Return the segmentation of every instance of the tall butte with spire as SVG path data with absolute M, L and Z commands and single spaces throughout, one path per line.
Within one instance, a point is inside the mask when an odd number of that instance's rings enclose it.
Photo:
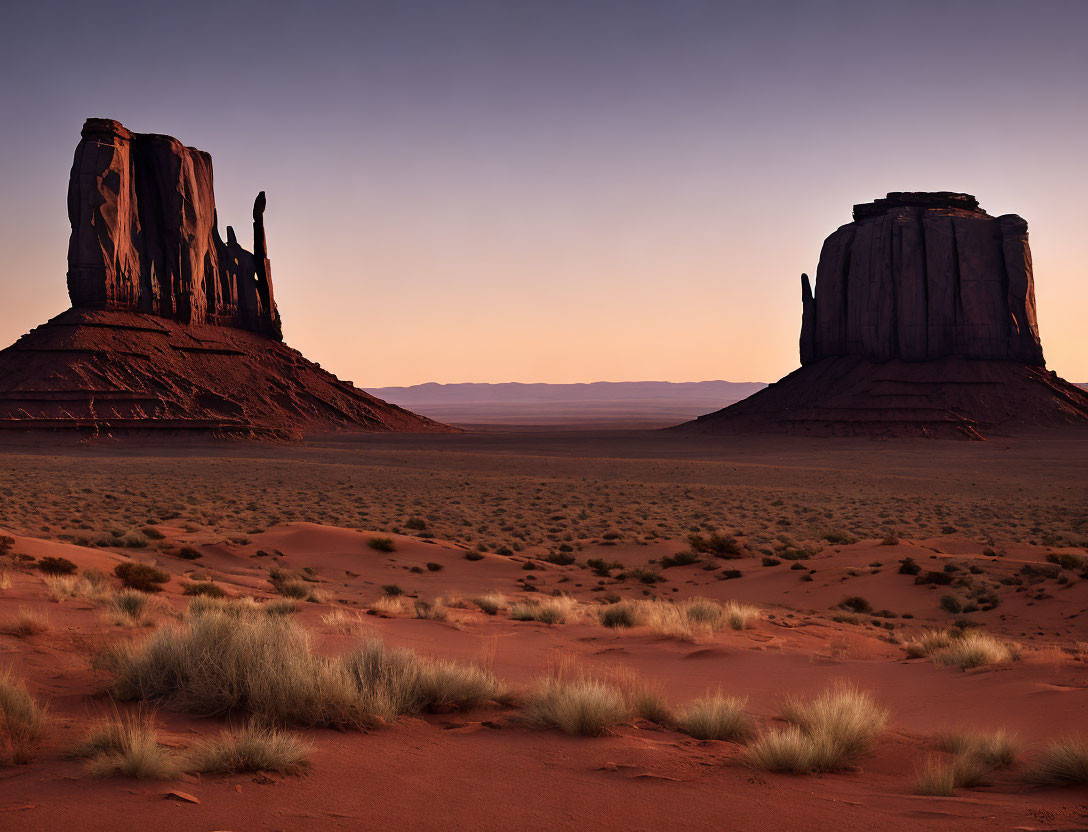
M 1035 307 L 1034 279 L 1026 220 L 1012 213 L 992 218 L 970 194 L 946 192 L 892 192 L 882 199 L 853 206 L 853 221 L 837 229 L 823 243 L 814 290 L 807 275 L 802 274 L 801 368 L 747 399 L 676 429 L 703 432 L 757 431 L 849 435 L 910 435 L 982 438 L 989 434 L 1060 425 L 1088 426 L 1088 393 L 1046 370 Z
M 0 351 L 0 430 L 74 429 L 98 433 L 128 430 L 167 430 L 292 437 L 329 430 L 394 431 L 442 431 L 450 428 L 380 400 L 325 371 L 283 343 L 280 314 L 275 301 L 264 226 L 265 192 L 259 192 L 253 207 L 253 253 L 243 249 L 230 225 L 225 243 L 218 231 L 211 156 L 166 135 L 133 133 L 115 120 L 94 118 L 86 120 L 71 169 L 67 210 L 71 224 L 67 280 L 72 307 Z

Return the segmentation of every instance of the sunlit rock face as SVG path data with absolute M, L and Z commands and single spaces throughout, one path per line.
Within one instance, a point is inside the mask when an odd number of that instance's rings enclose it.
M 273 292 L 263 226 L 264 192 L 258 196 L 254 206 L 254 253 L 241 248 L 231 227 L 227 227 L 227 243 L 218 235 L 211 156 L 166 135 L 133 133 L 115 120 L 93 118 L 86 120 L 76 151 L 69 182 L 68 207 L 72 229 L 68 260 L 68 288 L 73 307 L 149 313 L 188 324 L 211 324 L 232 326 L 280 338 L 280 323 Z
M 802 275 L 803 311 L 800 348 L 802 365 L 830 357 L 855 356 L 879 363 L 892 360 L 921 361 L 948 357 L 1007 360 L 1043 367 L 1044 363 L 1036 316 L 1032 267 L 1026 221 L 1013 213 L 994 218 L 981 209 L 973 195 L 953 193 L 895 192 L 873 202 L 853 206 L 854 221 L 835 230 L 822 245 L 814 294 L 806 276 Z

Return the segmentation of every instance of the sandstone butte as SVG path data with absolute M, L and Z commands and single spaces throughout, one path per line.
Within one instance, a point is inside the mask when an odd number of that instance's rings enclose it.
M 1017 215 L 989 216 L 972 195 L 947 192 L 892 192 L 882 199 L 854 206 L 853 221 L 834 231 L 823 244 L 813 289 L 807 275 L 802 275 L 801 368 L 747 399 L 676 428 L 682 431 L 718 433 L 756 431 L 842 435 L 983 437 L 1029 429 L 1088 424 L 1088 393 L 1046 370 L 1036 314 L 1033 271 L 1026 221 Z
M 206 433 L 296 438 L 309 431 L 446 431 L 450 428 L 383 401 L 334 376 L 283 343 L 280 314 L 275 301 L 264 227 L 265 193 L 258 194 L 253 207 L 253 253 L 243 249 L 230 225 L 225 243 L 218 231 L 211 156 L 165 135 L 132 133 L 115 120 L 92 118 L 85 122 L 72 167 L 67 198 L 71 226 L 67 280 L 71 308 L 29 332 L 0 354 L 0 429 L 23 431 L 71 429 L 99 434 L 133 430 Z

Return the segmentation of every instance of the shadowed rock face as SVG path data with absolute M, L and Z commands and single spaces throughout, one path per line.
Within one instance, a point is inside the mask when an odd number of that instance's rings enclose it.
M 70 176 L 68 206 L 72 230 L 69 248 L 68 288 L 73 307 L 149 313 L 188 324 L 231 325 L 280 339 L 280 322 L 274 299 L 263 226 L 265 195 L 261 191 L 254 205 L 254 254 L 242 249 L 229 226 L 225 244 L 218 233 L 211 156 L 165 135 L 132 133 L 115 120 L 90 118 L 85 122 Z
M 1007 360 L 1044 367 L 1036 317 L 1032 264 L 1025 220 L 1014 214 L 990 217 L 970 194 L 940 193 L 890 193 L 885 199 L 854 206 L 854 221 L 831 234 L 822 246 L 814 296 L 807 275 L 802 275 L 803 314 L 800 346 L 802 365 L 830 357 L 855 356 L 879 363 L 893 360 L 920 361 L 950 357 Z

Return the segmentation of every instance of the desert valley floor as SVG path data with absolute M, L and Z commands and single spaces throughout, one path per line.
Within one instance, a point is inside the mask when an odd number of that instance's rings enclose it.
M 1088 729 L 1088 438 L 1062 433 L 974 442 L 727 437 L 712 439 L 634 432 L 327 436 L 296 445 L 228 441 L 0 440 L 0 607 L 0 666 L 49 709 L 44 737 L 28 763 L 0 765 L 0 829 L 121 829 L 140 812 L 140 827 L 163 830 L 432 829 L 1068 830 L 1088 828 L 1088 791 L 1029 784 L 1025 776 L 1045 744 Z M 430 657 L 483 665 L 507 687 L 502 697 L 474 708 L 441 708 L 358 727 L 292 727 L 312 748 L 301 774 L 183 774 L 176 782 L 95 777 L 70 753 L 98 718 L 143 710 L 172 754 L 245 719 L 245 713 L 203 714 L 110 696 L 113 678 L 94 658 L 118 643 L 186 625 L 192 585 L 211 582 L 233 597 L 300 598 L 288 618 L 308 631 L 318 654 L 335 657 L 368 637 Z M 871 751 L 844 769 L 817 774 L 774 774 L 751 764 L 747 751 L 761 733 L 777 729 L 783 699 L 817 695 L 840 683 L 868 691 L 889 716 Z M 655 720 L 633 713 L 596 736 L 575 736 L 530 722 L 526 706 L 543 677 L 561 672 L 583 674 L 623 690 L 653 691 L 677 717 Z M 918 795 L 915 780 L 943 731 L 1014 731 L 1022 748 L 1015 762 L 948 796 Z M 634 600 L 679 609 L 693 597 L 758 607 L 741 630 L 714 619 L 640 620 L 628 628 L 603 626 L 602 610 Z M 965 670 L 909 648 L 925 630 L 954 628 L 992 633 L 1010 647 L 1006 659 Z M 681 729 L 690 702 L 717 692 L 745 699 L 752 731 L 735 741 L 698 739 Z M 147 562 L 170 574 L 144 610 L 128 617 L 111 604 L 117 564 Z M 47 557 L 68 559 L 78 571 L 66 581 L 40 568 Z M 525 619 L 551 599 L 562 599 L 552 623 Z

